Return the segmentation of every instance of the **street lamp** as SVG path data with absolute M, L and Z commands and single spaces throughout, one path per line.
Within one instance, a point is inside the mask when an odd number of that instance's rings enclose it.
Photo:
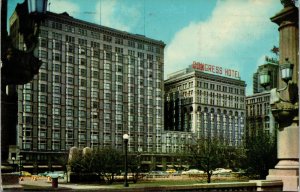
M 259 73 L 259 78 L 260 84 L 265 90 L 266 88 L 270 83 L 270 72 L 266 69 L 265 69 Z
M 128 175 L 127 170 L 128 172 L 127 168 L 128 168 L 127 162 L 127 158 L 128 144 L 129 136 L 128 134 L 124 134 L 123 137 L 125 149 L 125 176 L 124 176 L 125 178 L 124 187 L 128 187 L 129 185 L 127 179 L 127 173 Z
M 20 176 L 22 176 L 21 171 L 22 161 L 23 155 L 19 155 L 18 158 L 19 156 L 19 170 Z
M 14 172 L 15 170 L 14 166 L 15 167 L 14 165 L 15 157 L 10 158 L 12 159 L 13 163 L 12 162 L 13 170 Z
M 287 81 L 292 80 L 293 71 L 293 67 L 294 65 L 289 62 L 288 58 L 285 59 L 285 61 L 287 62 L 280 65 L 281 74 L 281 78 L 287 85 L 288 83 L 289 82 Z

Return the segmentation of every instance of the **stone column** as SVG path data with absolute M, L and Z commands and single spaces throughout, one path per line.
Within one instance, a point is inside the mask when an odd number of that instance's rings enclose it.
M 283 191 L 298 191 L 299 183 L 299 138 L 298 99 L 298 57 L 299 48 L 298 17 L 298 9 L 291 0 L 280 0 L 284 7 L 281 11 L 271 18 L 271 21 L 279 25 L 280 43 L 279 41 L 280 59 L 279 64 L 285 63 L 286 58 L 294 65 L 293 72 L 293 76 L 292 80 L 288 82 L 288 87 L 285 91 L 277 92 L 281 97 L 279 101 L 272 103 L 271 101 L 272 111 L 274 116 L 279 125 L 277 145 L 277 154 L 279 162 L 274 169 L 269 170 L 269 175 L 267 176 L 267 180 L 283 180 Z M 286 83 L 281 80 L 281 73 L 279 76 L 279 88 L 285 87 Z

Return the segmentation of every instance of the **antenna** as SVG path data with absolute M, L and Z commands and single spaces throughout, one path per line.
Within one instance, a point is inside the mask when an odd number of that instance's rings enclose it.
M 102 0 L 100 0 L 100 4 L 99 2 L 100 6 L 100 11 L 99 9 L 100 19 L 99 23 L 101 26 L 101 15 L 102 11 L 101 10 L 102 6 L 101 3 L 102 5 Z
M 145 31 L 146 26 L 145 19 L 145 14 L 146 16 L 145 9 L 146 9 L 145 6 L 145 0 L 144 1 L 144 36 L 146 36 Z
M 48 4 L 49 12 L 51 11 L 50 8 L 51 2 L 50 0 Z

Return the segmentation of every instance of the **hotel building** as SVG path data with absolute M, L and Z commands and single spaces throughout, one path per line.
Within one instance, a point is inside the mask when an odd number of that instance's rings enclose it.
M 46 21 L 42 23 L 39 34 L 39 45 L 35 51 L 42 63 L 39 73 L 33 81 L 23 86 L 18 86 L 18 128 L 17 140 L 24 162 L 32 165 L 36 162 L 49 165 L 57 154 L 66 153 L 70 147 L 76 146 L 80 148 L 89 147 L 93 148 L 107 146 L 112 146 L 122 150 L 123 144 L 123 133 L 129 133 L 129 152 L 137 151 L 145 153 L 162 153 L 161 137 L 163 126 L 163 100 L 162 96 L 163 88 L 164 58 L 164 43 L 141 35 L 133 34 L 76 19 L 66 13 L 58 14 L 48 12 Z M 10 19 L 10 29 L 15 45 L 20 48 L 24 47 L 22 37 L 18 32 L 18 17 L 15 12 Z
M 168 76 L 168 78 L 165 82 L 165 109 L 164 107 L 165 130 L 163 136 L 164 144 L 163 149 L 170 152 L 180 151 L 184 150 L 184 143 L 194 138 L 205 137 L 218 137 L 224 139 L 232 146 L 239 146 L 243 144 L 245 128 L 245 114 L 246 110 L 245 101 L 245 81 L 241 80 L 237 71 L 222 68 L 217 66 L 194 62 L 189 68 L 179 71 Z

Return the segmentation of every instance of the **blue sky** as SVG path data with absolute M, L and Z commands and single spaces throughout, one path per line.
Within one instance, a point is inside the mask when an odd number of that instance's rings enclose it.
M 265 55 L 276 57 L 269 51 L 274 45 L 278 46 L 279 39 L 278 32 L 278 26 L 270 21 L 270 17 L 281 10 L 282 6 L 279 0 L 165 0 L 47 0 L 51 3 L 49 7 L 50 11 L 60 13 L 66 11 L 73 17 L 114 28 L 130 32 L 136 34 L 141 34 L 151 38 L 164 41 L 166 43 L 165 54 L 165 77 L 169 74 L 178 70 L 186 68 L 194 61 L 202 62 L 213 65 L 236 70 L 240 72 L 241 79 L 246 81 L 247 85 L 247 95 L 252 94 L 252 76 L 259 65 L 263 64 Z M 23 0 L 8 0 L 8 15 L 10 16 L 17 2 L 23 2 Z

